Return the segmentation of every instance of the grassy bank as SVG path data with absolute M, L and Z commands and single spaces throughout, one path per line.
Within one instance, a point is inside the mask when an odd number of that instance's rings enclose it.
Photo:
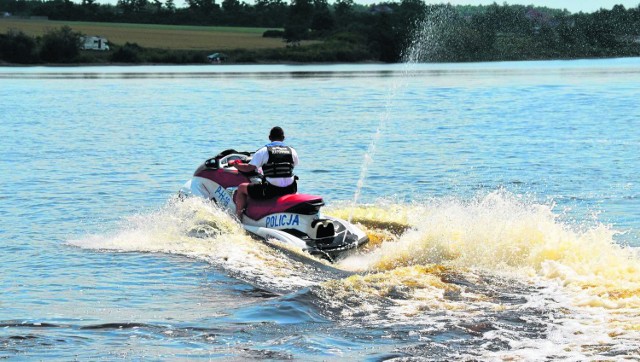
M 12 28 L 34 37 L 41 36 L 51 29 L 68 26 L 75 31 L 88 35 L 98 35 L 107 38 L 110 43 L 122 45 L 128 43 L 135 43 L 144 48 L 150 48 L 172 50 L 188 50 L 217 51 L 235 49 L 247 49 L 254 50 L 261 49 L 284 48 L 285 44 L 280 38 L 263 38 L 262 34 L 269 29 L 263 28 L 189 26 L 179 26 L 151 24 L 106 23 L 38 20 L 7 18 L 0 18 L 0 33 L 6 33 Z
M 305 41 L 294 47 L 287 47 L 285 42 L 280 38 L 263 37 L 264 28 L 188 26 L 176 26 L 147 24 L 101 23 L 16 19 L 0 19 L 0 60 L 20 64 L 64 63 L 69 64 L 123 63 L 136 64 L 195 64 L 208 62 L 207 55 L 216 52 L 224 52 L 227 56 L 225 62 L 234 63 L 299 63 L 322 62 L 355 62 L 370 61 L 374 58 L 360 39 L 339 34 L 333 36 L 323 41 Z M 76 45 L 79 34 L 90 35 L 98 35 L 109 39 L 110 51 L 80 51 Z M 66 50 L 61 50 L 61 44 L 66 44 Z M 4 39 L 2 33 L 8 34 Z M 10 30 L 14 30 L 10 36 Z

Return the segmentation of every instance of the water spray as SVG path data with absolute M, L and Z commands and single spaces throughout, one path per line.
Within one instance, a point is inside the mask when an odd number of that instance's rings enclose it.
M 406 81 L 413 70 L 415 70 L 415 65 L 421 62 L 425 57 L 428 51 L 428 45 L 435 44 L 435 22 L 439 22 L 442 17 L 437 14 L 434 16 L 427 16 L 415 22 L 413 38 L 405 53 L 401 54 L 404 66 L 400 80 L 393 83 L 390 91 L 387 95 L 385 106 L 385 110 L 380 119 L 375 133 L 364 156 L 362 164 L 359 178 L 352 203 L 352 210 L 349 214 L 348 221 L 352 222 L 353 211 L 357 205 L 363 189 L 369 168 L 374 159 L 377 145 L 389 119 L 399 90 L 406 87 Z

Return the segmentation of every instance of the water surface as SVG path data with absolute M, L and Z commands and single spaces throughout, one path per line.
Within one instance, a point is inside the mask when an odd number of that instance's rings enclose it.
M 640 108 L 640 59 L 615 59 L 603 60 L 410 65 L 110 67 L 0 67 L 0 132 L 0 232 L 3 293 L 0 298 L 0 356 L 7 358 L 66 360 L 149 359 L 153 360 L 236 359 L 373 360 L 417 356 L 433 360 L 517 359 L 622 360 L 639 356 L 640 266 L 636 248 L 640 246 Z M 303 259 L 284 255 L 246 236 L 236 224 L 212 205 L 195 200 L 174 204 L 171 197 L 203 160 L 226 148 L 253 150 L 264 144 L 271 126 L 281 125 L 300 156 L 300 190 L 324 196 L 328 212 L 362 223 L 374 242 L 371 248 L 336 265 L 341 272 L 331 272 Z M 388 226 L 398 224 L 409 228 L 398 236 Z

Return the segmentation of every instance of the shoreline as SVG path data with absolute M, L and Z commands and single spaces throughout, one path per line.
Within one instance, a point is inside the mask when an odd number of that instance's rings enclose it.
M 152 62 L 129 62 L 125 63 L 109 62 L 48 63 L 36 63 L 25 64 L 0 61 L 0 68 L 18 68 L 41 67 L 55 68 L 92 67 L 117 67 L 121 66 L 125 67 L 146 66 L 206 66 L 219 67 L 245 65 L 251 66 L 266 65 L 293 65 L 304 66 L 347 65 L 368 65 L 381 64 L 379 65 L 407 64 L 407 62 L 396 62 L 390 63 L 371 60 L 373 61 L 347 62 L 296 62 L 292 61 L 277 62 L 273 61 L 255 62 L 195 63 L 174 63 Z M 462 61 L 444 61 L 416 62 L 419 64 L 460 64 L 483 63 L 518 62 L 559 61 L 593 60 L 614 59 L 625 59 L 640 58 L 640 55 L 616 56 L 610 56 L 588 57 L 567 57 L 545 58 L 508 59 L 486 60 Z

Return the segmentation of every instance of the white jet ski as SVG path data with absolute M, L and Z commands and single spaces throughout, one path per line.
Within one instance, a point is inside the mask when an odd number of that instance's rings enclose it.
M 274 240 L 316 256 L 333 262 L 368 242 L 368 237 L 362 230 L 344 220 L 322 215 L 320 209 L 325 204 L 321 196 L 297 193 L 266 200 L 257 200 L 249 199 L 242 221 L 243 228 L 251 234 L 272 245 Z M 247 164 L 251 159 L 253 152 L 240 152 L 230 149 L 222 152 L 213 158 L 206 160 L 195 172 L 193 176 L 179 191 L 180 197 L 195 196 L 213 201 L 232 215 L 236 214 L 234 196 L 239 184 L 246 182 L 262 182 L 262 176 L 255 172 L 250 174 L 239 171 L 229 162 L 239 160 Z

